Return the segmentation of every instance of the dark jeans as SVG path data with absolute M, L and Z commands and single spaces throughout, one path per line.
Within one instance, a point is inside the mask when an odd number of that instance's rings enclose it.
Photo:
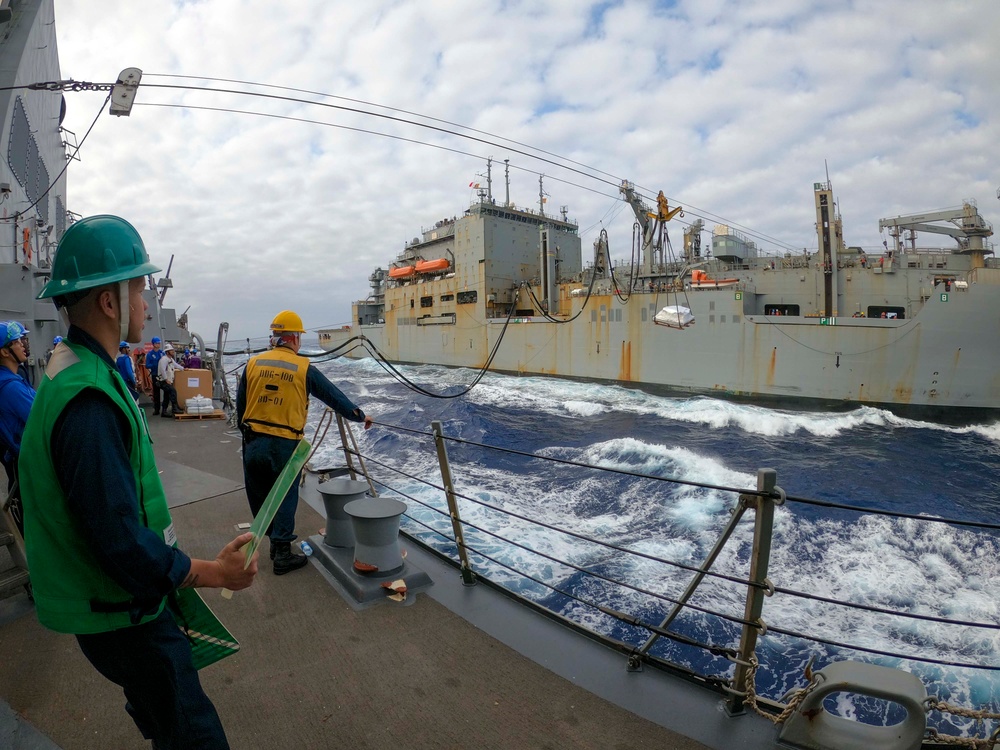
M 104 677 L 122 687 L 127 700 L 126 709 L 144 737 L 153 741 L 158 750 L 228 750 L 229 746 L 223 727 L 214 706 L 201 687 L 197 671 L 193 668 L 190 645 L 167 608 L 157 618 L 145 624 L 100 634 L 76 635 L 85 656 Z
M 159 414 L 161 409 L 161 393 L 160 382 L 154 373 L 152 377 L 152 397 L 154 410 L 154 414 Z
M 17 475 L 17 458 L 15 457 L 9 462 L 2 462 L 8 476 L 7 493 L 7 499 L 9 503 L 8 509 L 10 514 L 14 521 L 19 533 L 23 540 L 24 534 L 23 507 L 21 501 L 21 493 Z
M 174 414 L 178 413 L 180 410 L 177 398 L 177 392 L 174 385 L 165 381 L 160 381 L 160 387 L 162 394 L 162 413 L 166 413 L 169 406 Z
M 256 435 L 251 433 L 251 437 L 243 442 L 243 461 L 246 493 L 252 513 L 256 516 L 264 504 L 268 494 L 297 445 L 299 441 L 267 435 Z M 277 512 L 271 525 L 266 532 L 272 542 L 291 542 L 297 537 L 294 533 L 299 484 L 298 479 L 288 491 Z

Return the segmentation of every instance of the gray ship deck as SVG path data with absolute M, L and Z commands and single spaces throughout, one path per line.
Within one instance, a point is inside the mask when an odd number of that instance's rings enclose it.
M 278 579 L 265 564 L 253 587 L 227 601 L 211 590 L 205 597 L 242 643 L 242 652 L 203 671 L 201 680 L 220 712 L 233 748 L 680 748 L 706 747 L 660 725 L 672 726 L 715 747 L 773 747 L 774 728 L 755 717 L 726 718 L 717 695 L 651 670 L 636 675 L 625 672 L 624 657 L 529 611 L 484 586 L 464 588 L 455 570 L 407 544 L 411 560 L 428 572 L 436 584 L 405 606 L 389 602 L 358 610 L 348 606 L 315 565 Z M 0 747 L 73 750 L 147 747 L 124 710 L 121 691 L 98 675 L 82 656 L 74 638 L 41 628 L 24 593 L 0 602 Z M 251 520 L 242 487 L 238 437 L 221 421 L 151 421 L 158 459 L 182 547 L 193 555 L 210 558 L 237 533 L 234 524 Z M 298 513 L 299 536 L 315 534 L 325 520 L 304 502 Z M 634 714 L 589 690 L 631 706 Z

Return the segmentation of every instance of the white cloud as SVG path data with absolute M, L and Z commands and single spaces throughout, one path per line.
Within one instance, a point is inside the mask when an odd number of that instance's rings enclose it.
M 316 124 L 222 112 L 147 106 L 162 103 L 250 110 L 390 133 L 495 160 L 493 192 L 503 198 L 503 158 L 511 159 L 511 199 L 522 206 L 535 204 L 541 171 L 553 206 L 566 205 L 583 228 L 585 253 L 610 210 L 619 177 L 798 247 L 814 246 L 812 188 L 829 167 L 851 244 L 877 246 L 879 217 L 978 201 L 987 218 L 996 213 L 999 84 L 993 51 L 1000 24 L 1000 4 L 890 0 L 881 3 L 744 0 L 501 2 L 454 3 L 440 0 L 266 2 L 261 0 L 138 3 L 130 0 L 88 3 L 54 0 L 63 78 L 109 82 L 124 66 L 140 67 L 144 83 L 131 118 L 101 117 L 69 173 L 69 206 L 79 213 L 115 212 L 135 222 L 157 262 L 165 265 L 174 254 L 172 305 L 191 308 L 193 328 L 211 338 L 218 321 L 229 320 L 233 338 L 264 335 L 272 313 L 287 307 L 300 311 L 309 327 L 348 321 L 351 301 L 368 293 L 367 276 L 376 265 L 385 266 L 421 228 L 462 211 L 473 197 L 466 185 L 486 168 L 482 159 Z M 484 144 L 393 121 L 295 102 L 161 87 L 166 84 L 245 90 L 240 84 L 158 77 L 154 73 L 229 78 L 352 97 L 473 127 L 571 158 L 608 173 L 599 181 L 518 155 L 524 146 Z M 82 138 L 104 96 L 98 94 L 70 94 L 66 125 Z M 608 226 L 614 251 L 627 254 L 632 220 L 627 210 Z M 280 96 L 361 108 L 344 100 L 256 88 Z

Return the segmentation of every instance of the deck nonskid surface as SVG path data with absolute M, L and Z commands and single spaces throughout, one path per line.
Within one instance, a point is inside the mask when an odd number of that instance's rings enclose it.
M 266 563 L 253 587 L 226 600 L 216 591 L 205 591 L 206 599 L 243 645 L 240 653 L 202 671 L 202 684 L 217 706 L 234 748 L 296 747 L 301 748 L 695 748 L 704 747 L 602 699 L 542 667 L 475 627 L 423 593 L 407 606 L 388 602 L 356 612 L 337 594 L 314 566 L 277 578 Z M 74 638 L 44 630 L 30 611 L 0 626 L 0 699 L 65 750 L 147 747 L 123 709 L 121 690 L 100 677 L 81 655 Z M 190 555 L 210 558 L 237 533 L 236 524 L 252 520 L 242 488 L 238 436 L 222 421 L 151 420 L 151 428 L 180 543 Z M 325 520 L 305 503 L 299 503 L 298 530 L 301 537 L 315 534 Z M 25 602 L 0 601 L 0 622 L 5 611 L 16 614 Z

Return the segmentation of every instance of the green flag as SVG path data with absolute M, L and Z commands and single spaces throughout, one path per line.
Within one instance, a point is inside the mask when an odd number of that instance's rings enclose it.
M 197 590 L 190 588 L 177 590 L 169 599 L 171 609 L 179 626 L 191 644 L 194 667 L 199 670 L 237 652 L 241 646 L 207 605 Z
M 245 547 L 245 569 L 249 566 L 253 556 L 279 508 L 282 501 L 308 459 L 310 448 L 309 442 L 302 438 L 297 446 L 272 487 L 265 501 L 253 522 L 250 530 L 253 534 L 253 538 Z

